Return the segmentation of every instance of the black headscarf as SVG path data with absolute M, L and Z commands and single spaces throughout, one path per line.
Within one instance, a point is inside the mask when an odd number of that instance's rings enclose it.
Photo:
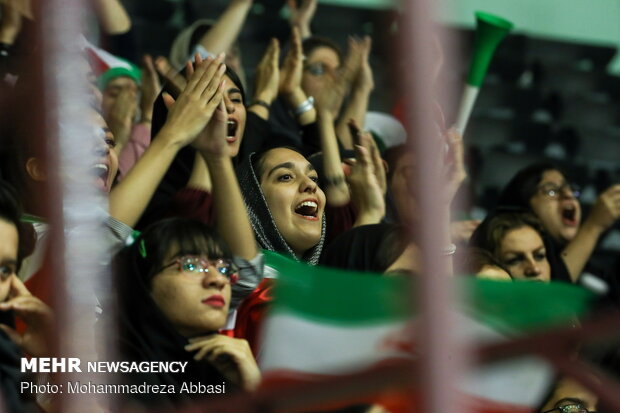
M 321 265 L 355 271 L 382 273 L 402 254 L 407 245 L 407 240 L 404 227 L 400 225 L 384 223 L 360 226 L 347 231 L 335 238 L 326 249 L 321 259 Z
M 159 244 L 144 242 L 141 235 L 133 244 L 120 252 L 116 259 L 118 296 L 117 301 L 119 328 L 120 353 L 123 360 L 136 361 L 188 362 L 184 373 L 132 373 L 124 375 L 121 379 L 128 380 L 130 384 L 148 384 L 171 385 L 177 390 L 172 394 L 132 394 L 131 397 L 142 403 L 151 405 L 165 403 L 172 404 L 206 396 L 202 394 L 180 393 L 181 385 L 189 382 L 218 385 L 226 382 L 226 394 L 238 389 L 235 385 L 229 382 L 211 365 L 204 361 L 197 362 L 193 358 L 194 354 L 184 350 L 189 341 L 177 331 L 160 310 L 152 298 L 150 291 L 150 273 L 152 269 L 152 263 L 142 256 L 146 255 L 151 258 Z M 173 223 L 177 221 L 192 221 L 183 219 L 171 219 L 162 222 Z M 196 227 L 203 224 L 195 222 Z
M 253 166 L 253 161 L 256 154 L 252 152 L 249 156 L 247 161 L 242 163 L 238 169 L 238 179 L 252 226 L 257 240 L 260 246 L 264 249 L 281 253 L 286 254 L 295 259 L 298 260 L 294 252 L 278 230 L 261 188 L 260 183 Z M 318 243 L 312 248 L 306 252 L 302 260 L 311 265 L 318 264 L 325 240 L 326 228 L 326 220 L 324 214 L 322 222 L 322 228 L 321 237 Z

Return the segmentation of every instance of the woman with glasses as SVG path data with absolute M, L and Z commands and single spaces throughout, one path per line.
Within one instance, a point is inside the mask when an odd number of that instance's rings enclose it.
M 231 304 L 231 289 L 238 277 L 240 264 L 244 271 L 253 271 L 252 267 L 234 257 L 225 242 L 207 225 L 195 220 L 180 218 L 170 218 L 149 226 L 131 246 L 122 251 L 118 258 L 118 317 L 120 321 L 119 341 L 122 360 L 139 362 L 147 361 L 187 363 L 183 372 L 134 373 L 123 376 L 132 384 L 162 385 L 170 392 L 162 394 L 132 394 L 132 398 L 144 403 L 177 402 L 210 395 L 189 393 L 185 387 L 192 383 L 206 385 L 209 393 L 230 393 L 236 390 L 252 391 L 260 381 L 260 373 L 246 341 L 218 334 L 226 325 Z
M 543 163 L 532 165 L 518 172 L 503 190 L 498 203 L 502 207 L 518 207 L 533 212 L 540 220 L 545 231 L 555 245 L 559 256 L 565 265 L 571 281 L 576 282 L 584 269 L 601 235 L 614 224 L 620 216 L 620 185 L 613 185 L 598 197 L 588 217 L 582 221 L 582 211 L 578 198 L 580 194 L 578 187 L 567 180 L 566 176 L 554 164 Z
M 562 378 L 557 383 L 550 396 L 539 411 L 541 413 L 594 413 L 598 411 L 597 406 L 598 400 L 595 394 L 574 380 L 569 378 Z
M 236 389 L 251 391 L 260 383 L 260 374 L 247 341 L 218 334 L 225 327 L 229 318 L 233 321 L 232 311 L 262 278 L 262 255 L 258 252 L 232 163 L 230 146 L 227 141 L 227 116 L 223 100 L 193 146 L 206 164 L 211 175 L 213 187 L 213 201 L 218 218 L 216 225 L 217 233 L 200 221 L 184 218 L 172 218 L 152 224 L 128 247 L 119 255 L 118 294 L 121 354 L 129 361 L 167 361 L 188 362 L 183 373 L 132 374 L 127 377 L 134 383 L 145 383 L 173 386 L 174 392 L 160 395 L 148 394 L 134 395 L 143 402 L 180 401 L 208 395 L 182 391 L 190 382 L 211 385 L 212 392 L 228 393 Z

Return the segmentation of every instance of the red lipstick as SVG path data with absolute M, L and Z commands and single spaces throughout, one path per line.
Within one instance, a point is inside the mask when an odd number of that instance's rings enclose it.
M 218 308 L 224 307 L 226 303 L 225 299 L 220 295 L 213 295 L 201 301 L 205 304 Z

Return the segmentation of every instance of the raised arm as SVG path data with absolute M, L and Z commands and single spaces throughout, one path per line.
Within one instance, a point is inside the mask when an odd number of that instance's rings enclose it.
M 300 126 L 308 125 L 316 121 L 317 117 L 317 113 L 314 106 L 308 99 L 309 98 L 303 90 L 301 85 L 303 66 L 303 53 L 299 28 L 293 27 L 291 37 L 291 46 L 288 52 L 280 72 L 280 84 L 279 91 L 283 99 L 294 113 Z
M 359 126 L 364 126 L 366 113 L 368 109 L 370 95 L 374 87 L 374 82 L 373 73 L 369 62 L 369 58 L 371 47 L 371 40 L 368 35 L 361 41 L 354 39 L 350 39 L 349 44 L 350 53 L 354 53 L 353 59 L 357 59 L 358 63 L 352 62 L 356 67 L 352 68 L 353 86 L 347 103 L 339 119 L 336 127 L 337 135 L 345 149 L 352 149 L 354 144 L 354 140 L 350 133 L 348 125 L 349 120 L 354 119 Z
M 252 4 L 252 0 L 232 0 L 228 7 L 218 19 L 211 29 L 200 39 L 199 43 L 208 51 L 213 54 L 227 53 L 235 42 L 241 30 Z
M 316 10 L 317 4 L 317 0 L 300 0 L 300 5 L 296 4 L 298 0 L 287 0 L 287 4 L 290 12 L 289 21 L 289 26 L 298 28 L 302 39 L 306 39 L 312 35 L 310 26 Z
M 94 6 L 97 17 L 104 32 L 109 35 L 114 35 L 126 33 L 131 29 L 132 24 L 129 16 L 124 7 L 119 0 L 94 0 Z
M 136 164 L 119 184 L 112 189 L 110 196 L 110 215 L 129 226 L 134 226 L 139 219 L 168 168 L 179 150 L 194 140 L 210 120 L 213 113 L 222 100 L 223 92 L 223 85 L 221 80 L 225 70 L 223 62 L 224 55 L 220 55 L 216 60 L 209 59 L 199 66 L 189 80 L 184 90 L 176 101 L 169 95 L 165 95 L 164 100 L 169 109 L 168 118 L 162 129 Z
M 350 193 L 345 179 L 345 175 L 341 164 L 341 160 L 335 131 L 333 114 L 328 110 L 320 110 L 318 119 L 323 157 L 325 194 L 326 194 L 327 202 L 330 206 L 341 206 L 347 204 L 350 200 Z
M 379 223 L 386 214 L 385 196 L 387 187 L 384 166 L 377 147 L 369 133 L 361 129 L 352 118 L 349 123 L 350 134 L 355 137 L 355 148 L 356 160 L 347 179 L 350 189 L 352 201 L 358 212 L 354 227 Z
M 600 236 L 620 218 L 620 183 L 610 187 L 598 197 L 588 217 L 580 228 L 575 237 L 562 251 L 562 257 L 568 269 L 573 282 L 577 281 L 595 248 Z
M 254 97 L 248 109 L 264 120 L 268 120 L 270 111 L 270 107 L 273 101 L 277 97 L 280 78 L 279 66 L 278 68 L 280 51 L 279 44 L 276 39 L 271 39 L 270 43 L 256 70 L 255 79 Z
M 219 234 L 226 242 L 235 256 L 248 260 L 253 259 L 258 253 L 254 235 L 233 166 L 229 147 L 226 140 L 228 115 L 223 100 L 204 132 L 194 141 L 193 145 L 207 163 L 213 189 L 213 200 L 217 217 L 216 228 Z

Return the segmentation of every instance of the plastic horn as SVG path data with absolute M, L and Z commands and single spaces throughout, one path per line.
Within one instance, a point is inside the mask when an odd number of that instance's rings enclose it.
M 473 56 L 470 65 L 469 72 L 459 108 L 456 124 L 457 131 L 463 134 L 468 122 L 479 91 L 494 53 L 498 45 L 513 27 L 513 23 L 499 17 L 483 12 L 475 12 L 477 24 Z

